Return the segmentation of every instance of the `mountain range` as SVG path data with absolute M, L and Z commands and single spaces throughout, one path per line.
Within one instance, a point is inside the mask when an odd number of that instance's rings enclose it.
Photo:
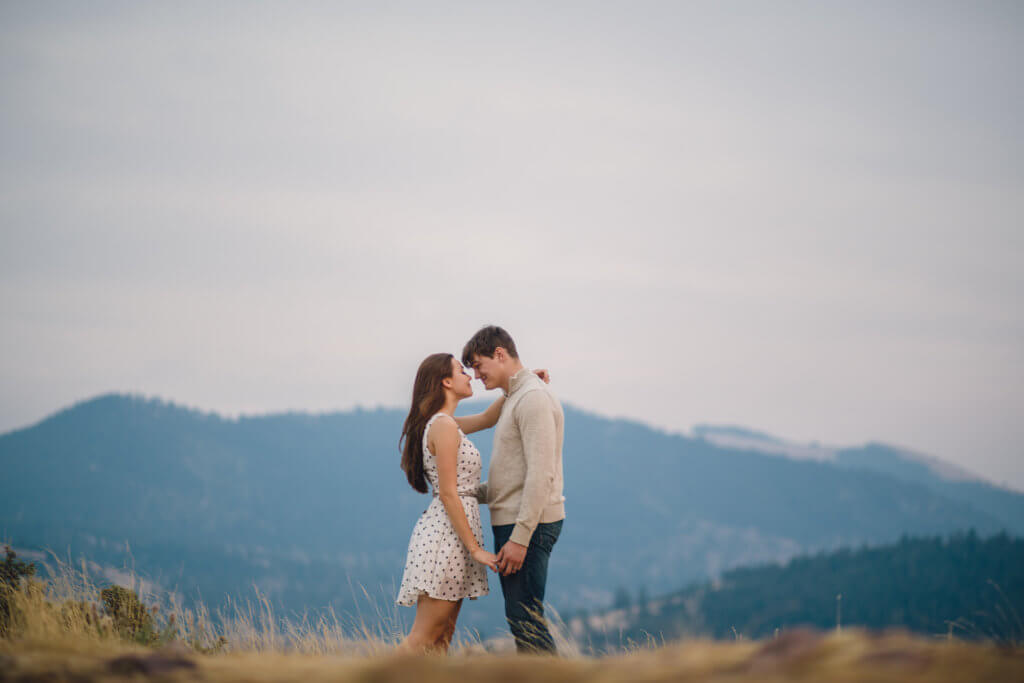
M 254 585 L 287 612 L 322 608 L 359 609 L 360 595 L 390 609 L 412 526 L 429 501 L 409 487 L 399 467 L 398 438 L 405 411 L 385 408 L 320 414 L 293 413 L 227 418 L 162 400 L 110 393 L 78 403 L 31 426 L 0 435 L 0 538 L 25 549 L 47 549 L 109 565 L 129 560 L 162 588 L 217 604 L 227 595 L 241 596 Z M 568 518 L 551 560 L 548 600 L 560 610 L 609 604 L 617 586 L 665 593 L 743 565 L 781 561 L 811 551 L 894 541 L 904 535 L 939 535 L 961 530 L 1024 534 L 1024 494 L 998 487 L 937 461 L 881 444 L 831 450 L 816 457 L 795 456 L 783 440 L 741 428 L 698 427 L 692 435 L 670 434 L 635 421 L 605 418 L 566 405 L 564 461 Z M 492 596 L 463 611 L 465 624 L 485 632 L 501 628 L 500 588 L 492 574 Z M 492 444 L 489 432 L 471 436 L 487 462 Z

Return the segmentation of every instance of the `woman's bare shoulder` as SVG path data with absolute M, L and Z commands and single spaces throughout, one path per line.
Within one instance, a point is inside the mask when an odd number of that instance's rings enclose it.
M 460 431 L 457 423 L 453 417 L 442 412 L 430 425 L 428 433 L 433 437 L 449 435 Z

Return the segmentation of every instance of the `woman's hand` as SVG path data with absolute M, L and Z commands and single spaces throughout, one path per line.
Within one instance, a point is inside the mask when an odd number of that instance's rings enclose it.
M 481 547 L 478 547 L 472 554 L 472 558 L 477 562 L 486 565 L 496 572 L 498 571 L 497 566 L 497 556 Z
M 547 369 L 538 369 L 533 371 L 540 379 L 546 383 L 550 383 L 550 375 Z

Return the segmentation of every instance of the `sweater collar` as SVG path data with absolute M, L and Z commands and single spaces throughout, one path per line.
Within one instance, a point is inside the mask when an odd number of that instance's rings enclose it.
M 504 395 L 508 397 L 515 393 L 523 386 L 524 386 L 532 375 L 532 371 L 528 368 L 524 367 L 511 377 L 509 381 L 509 390 Z

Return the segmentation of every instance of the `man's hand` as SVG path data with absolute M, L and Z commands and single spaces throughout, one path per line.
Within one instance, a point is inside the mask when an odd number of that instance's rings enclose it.
M 500 550 L 497 556 L 497 566 L 502 575 L 507 576 L 520 570 L 523 564 L 527 551 L 527 547 L 509 540 Z

